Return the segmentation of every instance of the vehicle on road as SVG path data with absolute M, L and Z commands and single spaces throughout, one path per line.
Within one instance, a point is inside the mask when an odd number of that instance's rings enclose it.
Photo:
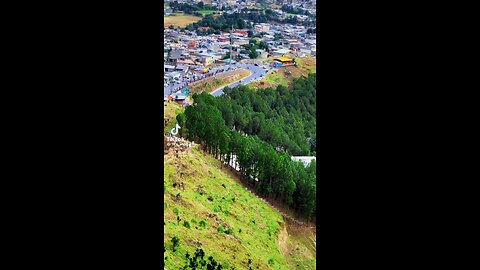
M 257 63 L 253 64 L 256 66 L 259 66 L 259 64 Z

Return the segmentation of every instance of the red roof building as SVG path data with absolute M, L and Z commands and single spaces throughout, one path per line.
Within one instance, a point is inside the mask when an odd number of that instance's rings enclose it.
M 189 49 L 193 49 L 196 48 L 197 44 L 195 40 L 193 40 L 189 42 L 188 43 L 187 45 Z
M 239 30 L 235 29 L 237 30 L 233 30 L 233 33 L 245 36 L 248 36 L 248 32 L 243 30 Z

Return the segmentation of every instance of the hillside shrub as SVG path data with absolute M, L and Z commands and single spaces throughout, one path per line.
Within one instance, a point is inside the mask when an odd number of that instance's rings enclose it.
M 224 205 L 222 208 L 224 213 L 228 215 L 229 213 L 229 209 L 228 205 Z
M 173 236 L 171 240 L 172 244 L 172 248 L 173 252 L 176 252 L 177 248 L 179 245 L 180 239 L 178 237 L 174 236 L 174 238 Z

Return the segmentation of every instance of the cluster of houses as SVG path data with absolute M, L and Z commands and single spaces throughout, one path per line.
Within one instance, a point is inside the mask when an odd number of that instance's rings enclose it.
M 228 52 L 232 49 L 231 53 L 233 58 L 238 59 L 249 59 L 248 55 L 240 52 L 245 49 L 241 45 L 249 44 L 250 38 L 247 29 L 236 29 L 218 34 L 213 34 L 206 36 L 199 36 L 193 31 L 173 29 L 164 29 L 164 69 L 166 82 L 199 73 L 209 66 L 227 64 L 232 60 L 226 56 Z M 269 45 L 268 51 L 257 48 L 258 58 L 263 59 L 271 57 L 276 58 L 286 56 L 291 58 L 293 57 L 316 56 L 316 34 L 307 34 L 307 29 L 303 26 L 283 24 L 277 25 L 266 23 L 253 25 L 253 31 L 255 35 L 261 33 L 262 37 L 257 39 L 266 43 Z
M 301 8 L 308 11 L 313 14 L 316 14 L 316 1 L 314 0 L 277 0 L 276 3 L 283 6 L 284 5 L 290 6 L 294 8 Z
M 173 101 L 187 105 L 185 99 L 188 94 L 183 91 L 186 84 L 199 80 L 208 76 L 209 68 L 215 66 L 227 65 L 236 61 L 250 58 L 242 46 L 248 44 L 252 38 L 252 32 L 258 42 L 262 41 L 268 44 L 268 49 L 257 49 L 257 58 L 265 60 L 274 68 L 296 64 L 293 59 L 294 57 L 316 56 L 316 33 L 307 33 L 307 27 L 300 25 L 269 23 L 254 24 L 246 21 L 249 29 L 233 29 L 229 31 L 203 36 L 197 35 L 196 31 L 207 30 L 209 27 L 200 27 L 194 31 L 164 28 L 164 86 L 171 91 L 171 95 L 164 98 L 165 102 Z M 224 8 L 224 12 L 230 13 L 236 12 L 245 7 L 250 8 L 258 6 L 257 1 L 243 0 L 211 0 L 210 4 L 218 8 Z M 268 0 L 264 3 L 271 4 L 286 5 L 308 9 L 311 13 L 315 13 L 315 1 L 307 0 Z M 200 0 L 175 0 L 181 3 L 193 3 L 204 2 Z M 279 9 L 272 9 L 279 17 L 287 15 Z M 173 12 L 167 4 L 164 11 L 168 15 Z M 300 15 L 295 15 L 300 20 L 305 19 Z
M 268 5 L 272 4 L 283 5 L 288 5 L 294 7 L 301 7 L 305 9 L 316 9 L 316 0 L 266 0 L 262 1 L 250 0 L 208 0 L 209 4 L 220 9 L 224 7 L 229 9 L 236 8 L 248 8 L 261 7 L 262 3 Z M 176 1 L 180 3 L 186 3 L 197 4 L 200 2 L 207 2 L 204 0 L 165 0 L 165 3 Z
M 260 1 L 250 0 L 210 0 L 209 3 L 211 6 L 220 10 L 225 10 L 226 13 L 230 14 L 236 12 L 238 12 L 243 9 L 260 9 L 267 5 L 276 4 L 280 6 L 286 5 L 294 8 L 301 9 L 305 11 L 309 11 L 310 14 L 316 15 L 316 0 L 266 0 L 260 3 Z M 203 0 L 166 0 L 165 3 L 176 1 L 182 3 L 197 4 L 201 2 L 206 2 Z M 283 17 L 288 14 L 279 9 L 273 9 L 279 17 Z M 168 15 L 172 14 L 173 10 L 167 6 L 164 10 L 164 15 Z M 308 17 L 304 15 L 296 14 L 295 16 L 301 21 L 306 20 Z

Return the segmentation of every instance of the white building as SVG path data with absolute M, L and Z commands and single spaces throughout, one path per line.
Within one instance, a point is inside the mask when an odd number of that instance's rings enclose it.
M 290 50 L 288 49 L 277 49 L 279 50 L 275 50 L 273 53 L 274 58 L 275 57 L 279 57 L 284 55 L 285 54 L 290 53 Z
M 292 160 L 299 161 L 300 161 L 305 165 L 303 166 L 308 166 L 312 161 L 313 160 L 317 161 L 315 156 L 292 156 Z

